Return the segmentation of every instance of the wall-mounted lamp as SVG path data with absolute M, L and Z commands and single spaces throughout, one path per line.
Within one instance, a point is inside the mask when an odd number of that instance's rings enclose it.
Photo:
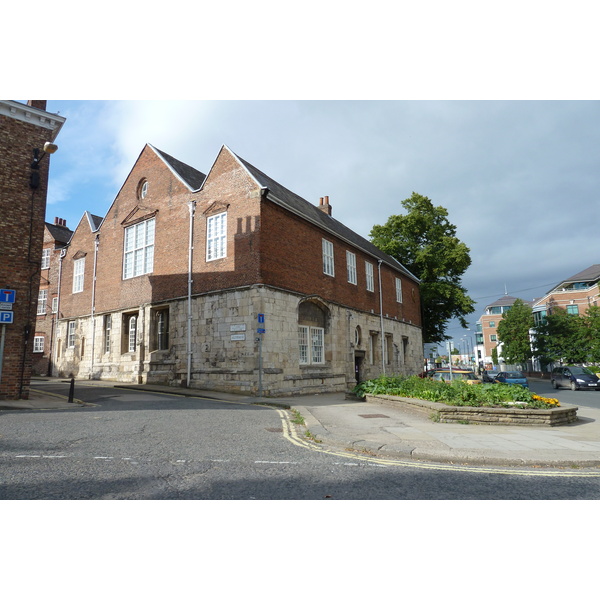
M 33 155 L 34 157 L 31 166 L 32 171 L 30 175 L 30 185 L 31 189 L 37 189 L 40 184 L 40 180 L 39 165 L 41 161 L 46 154 L 52 154 L 56 152 L 58 148 L 57 145 L 47 141 L 44 145 L 40 155 L 40 149 L 36 147 L 33 151 Z

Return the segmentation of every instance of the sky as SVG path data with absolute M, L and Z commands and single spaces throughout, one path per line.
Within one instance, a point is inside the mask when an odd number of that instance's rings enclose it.
M 335 218 L 368 239 L 372 227 L 403 211 L 401 202 L 416 191 L 446 209 L 459 238 L 470 248 L 472 263 L 462 280 L 477 309 L 467 317 L 472 329 L 486 306 L 506 293 L 529 300 L 549 290 L 554 284 L 600 261 L 596 245 L 600 87 L 596 76 L 598 49 L 595 4 L 588 0 L 574 0 L 570 3 L 506 0 L 501 9 L 475 0 L 403 2 L 372 1 L 368 8 L 325 0 L 304 2 L 302 11 L 285 11 L 273 0 L 204 5 L 200 11 L 179 0 L 172 0 L 167 12 L 159 5 L 145 5 L 142 17 L 134 2 L 106 3 L 119 11 L 116 20 L 111 10 L 95 11 L 93 29 L 84 11 L 73 11 L 70 1 L 55 0 L 51 14 L 39 0 L 32 0 L 30 9 L 43 8 L 44 19 L 28 19 L 26 37 L 17 25 L 3 32 L 0 49 L 19 58 L 3 62 L 0 93 L 4 98 L 48 98 L 48 110 L 68 118 L 56 141 L 60 149 L 52 158 L 46 220 L 61 217 L 74 228 L 85 211 L 104 216 L 146 142 L 207 174 L 222 144 L 311 203 L 328 194 Z M 5 16 L 20 22 L 20 7 L 9 5 Z M 446 332 L 452 336 L 466 333 L 453 321 Z
M 95 101 L 49 100 L 47 110 L 67 117 L 57 140 L 59 151 L 52 156 L 46 221 L 61 217 L 74 229 L 85 211 L 104 217 L 146 142 L 207 174 L 223 144 L 292 191 L 316 205 L 322 196 L 329 195 L 334 217 L 367 239 L 374 224 L 384 224 L 391 215 L 406 213 L 400 203 L 417 191 L 448 211 L 448 220 L 457 228 L 457 237 L 469 247 L 472 263 L 463 276 L 463 285 L 476 303 L 476 312 L 466 318 L 473 326 L 488 304 L 507 294 L 529 300 L 542 295 L 558 282 L 600 261 L 598 197 L 600 189 L 600 102 L 593 100 L 423 100 L 353 100 Z M 448 331 L 451 336 L 467 333 L 453 322 Z

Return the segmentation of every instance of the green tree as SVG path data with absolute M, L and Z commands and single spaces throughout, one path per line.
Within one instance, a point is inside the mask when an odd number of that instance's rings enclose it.
M 596 306 L 590 306 L 583 318 L 588 331 L 587 330 L 587 335 L 589 342 L 589 351 L 588 360 L 593 363 L 600 363 L 600 307 Z
M 532 353 L 530 339 L 530 330 L 534 325 L 531 307 L 523 302 L 521 299 L 517 299 L 507 312 L 504 315 L 498 326 L 497 331 L 498 339 L 502 344 L 501 354 L 503 359 L 510 364 L 523 364 L 532 358 Z
M 471 263 L 469 248 L 456 237 L 456 227 L 447 220 L 447 209 L 440 206 L 434 207 L 430 199 L 413 192 L 412 196 L 401 203 L 408 214 L 390 216 L 385 225 L 375 225 L 370 232 L 371 241 L 380 249 L 396 259 L 422 281 L 420 286 L 423 327 L 423 342 L 428 343 L 439 343 L 449 338 L 445 332 L 449 320 L 456 317 L 464 328 L 468 326 L 464 317 L 474 311 L 474 301 L 467 295 L 466 290 L 461 284 L 461 277 Z
M 568 364 L 588 362 L 590 353 L 590 331 L 583 317 L 569 314 L 562 308 L 554 307 L 546 317 L 544 322 L 535 327 L 535 355 L 540 357 L 543 364 L 561 361 Z

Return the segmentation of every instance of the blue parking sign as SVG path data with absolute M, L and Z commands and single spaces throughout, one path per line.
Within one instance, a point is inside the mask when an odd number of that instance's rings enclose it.
M 13 317 L 14 313 L 11 311 L 0 311 L 0 324 L 12 324 L 13 322 Z

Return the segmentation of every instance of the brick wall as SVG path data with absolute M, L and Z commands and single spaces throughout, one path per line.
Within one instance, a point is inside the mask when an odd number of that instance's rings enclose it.
M 2 159 L 0 170 L 0 238 L 2 242 L 0 260 L 0 289 L 15 289 L 14 323 L 6 326 L 6 332 L 0 389 L 0 398 L 28 398 L 32 363 L 32 348 L 35 326 L 46 203 L 49 156 L 44 156 L 39 165 L 39 186 L 35 189 L 29 187 L 35 148 L 41 149 L 46 141 L 52 141 L 64 119 L 12 102 L 1 101 L 0 106 L 0 155 Z
M 46 300 L 45 313 L 36 315 L 35 331 L 34 336 L 43 338 L 43 352 L 33 352 L 33 375 L 52 375 L 52 363 L 57 315 L 52 309 L 54 300 L 58 298 L 58 287 L 60 263 L 60 254 L 66 244 L 61 241 L 57 241 L 46 226 L 44 230 L 43 250 L 49 250 L 50 254 L 49 268 L 41 268 L 40 291 L 46 290 Z M 72 232 L 66 226 L 56 225 L 62 228 L 67 238 Z

